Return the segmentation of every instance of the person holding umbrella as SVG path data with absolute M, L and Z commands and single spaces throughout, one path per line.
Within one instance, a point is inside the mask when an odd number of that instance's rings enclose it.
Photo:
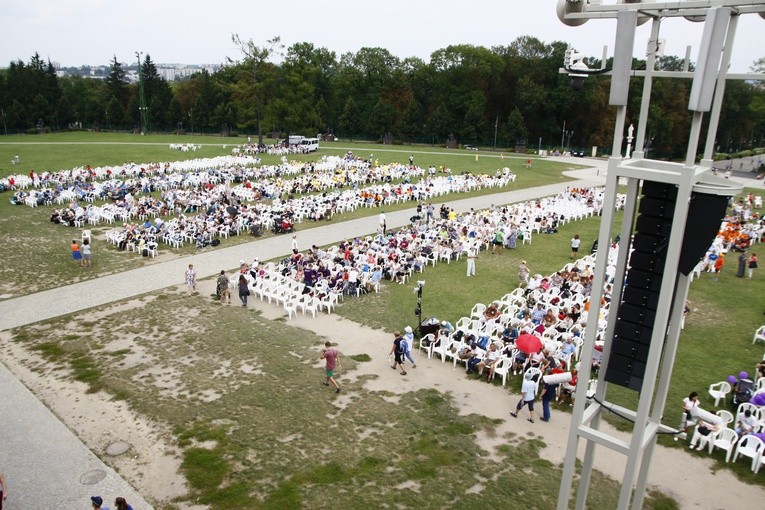
M 527 371 L 524 375 L 524 379 L 521 390 L 522 396 L 517 405 L 515 411 L 510 412 L 511 416 L 517 418 L 519 412 L 524 406 L 528 406 L 529 412 L 529 416 L 528 420 L 530 423 L 534 423 L 534 402 L 538 385 L 536 381 L 534 381 L 532 373 Z

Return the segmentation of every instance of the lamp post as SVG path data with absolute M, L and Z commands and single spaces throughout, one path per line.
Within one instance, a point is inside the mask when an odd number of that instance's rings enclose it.
M 190 119 L 191 129 L 191 133 L 192 135 L 194 131 L 193 118 L 193 108 L 190 108 L 188 114 Z
M 0 108 L 0 114 L 2 115 L 4 130 L 5 135 L 9 134 L 8 133 L 7 130 L 6 119 L 6 115 L 4 111 L 4 109 Z
M 561 143 L 560 145 L 562 150 L 564 147 L 564 143 L 566 134 L 566 130 L 565 125 L 566 127 L 566 122 L 564 119 L 562 131 Z
M 497 145 L 497 139 L 498 121 L 498 115 L 495 120 L 494 140 L 494 149 L 496 149 Z
M 418 330 L 418 334 L 422 334 L 420 330 L 422 323 L 422 297 L 425 281 L 418 281 L 416 287 L 414 287 L 414 292 L 417 296 L 417 305 L 415 310 L 415 314 L 418 319 L 418 324 L 417 328 Z
M 147 112 L 148 108 L 145 106 L 139 106 L 139 113 L 141 121 L 141 135 L 145 135 L 147 127 Z
M 561 146 L 565 149 L 565 152 L 569 152 L 570 146 L 570 140 L 574 133 L 573 131 L 564 131 L 563 136 L 564 134 L 564 140 L 565 138 L 567 144 L 563 145 L 563 140 Z

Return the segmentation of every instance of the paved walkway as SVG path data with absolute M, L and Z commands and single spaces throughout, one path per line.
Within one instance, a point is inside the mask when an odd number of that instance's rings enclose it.
M 101 461 L 0 363 L 0 401 L 3 405 L 3 422 L 0 433 L 0 466 L 7 480 L 9 497 L 5 506 L 6 510 L 18 510 L 52 508 L 86 508 L 91 495 L 100 494 L 111 504 L 115 495 L 123 495 L 138 510 L 152 508 L 131 486 Z M 280 236 L 198 254 L 129 271 L 0 302 L 0 331 L 72 313 L 176 285 L 183 285 L 183 274 L 188 264 L 193 262 L 201 279 L 235 266 L 240 259 L 250 261 L 256 256 L 265 259 L 278 258 L 290 252 L 291 236 Z M 605 183 L 605 161 L 571 159 L 572 163 L 593 163 L 593 168 L 568 172 L 576 181 L 537 187 L 465 199 L 446 200 L 457 212 L 485 208 L 493 204 L 507 204 L 555 194 L 567 186 L 588 187 Z M 299 246 L 303 249 L 314 244 L 324 245 L 376 231 L 377 215 L 365 218 L 320 226 L 298 233 Z M 408 224 L 412 209 L 386 213 L 389 227 L 398 227 Z

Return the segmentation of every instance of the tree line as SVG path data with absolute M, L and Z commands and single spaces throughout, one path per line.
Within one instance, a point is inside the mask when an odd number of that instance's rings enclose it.
M 340 55 L 307 42 L 296 43 L 285 50 L 277 36 L 262 46 L 231 36 L 240 53 L 214 74 L 203 71 L 185 80 L 170 83 L 162 78 L 148 53 L 140 63 L 149 131 L 268 135 L 274 133 L 331 133 L 342 139 L 382 140 L 385 136 L 401 142 L 443 144 L 451 138 L 458 143 L 510 149 L 524 141 L 527 146 L 587 148 L 594 146 L 610 149 L 615 110 L 608 105 L 609 77 L 588 77 L 581 90 L 573 91 L 566 76 L 559 74 L 567 44 L 559 41 L 547 44 L 531 36 L 520 37 L 508 45 L 489 48 L 464 44 L 450 46 L 432 52 L 429 63 L 415 57 L 399 58 L 383 48 L 365 48 Z M 52 65 L 34 54 L 28 62 L 14 61 L 0 73 L 0 112 L 5 133 L 30 133 L 81 128 L 99 130 L 140 130 L 140 100 L 139 84 L 126 82 L 125 66 L 114 57 L 105 80 L 72 76 L 59 78 Z M 658 78 L 654 82 L 647 134 L 653 156 L 672 158 L 684 154 L 691 117 L 687 109 L 690 80 Z M 765 90 L 756 82 L 728 81 L 718 135 L 718 150 L 725 152 L 761 146 L 765 128 Z M 643 78 L 633 77 L 627 123 L 637 123 Z M 678 57 L 661 57 L 656 66 L 662 70 L 681 70 L 683 63 Z M 600 67 L 598 59 L 585 59 L 591 67 Z M 644 66 L 638 59 L 632 68 Z

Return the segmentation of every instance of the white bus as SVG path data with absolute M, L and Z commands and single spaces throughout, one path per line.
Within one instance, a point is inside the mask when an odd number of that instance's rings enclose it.
M 315 151 L 319 149 L 319 138 L 305 138 L 300 141 L 300 147 L 306 152 L 311 152 Z

